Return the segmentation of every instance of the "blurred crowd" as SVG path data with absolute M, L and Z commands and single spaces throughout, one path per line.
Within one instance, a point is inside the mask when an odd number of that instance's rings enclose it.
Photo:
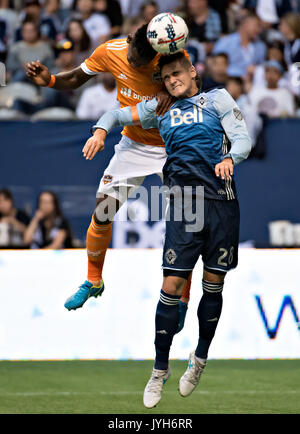
M 69 223 L 62 213 L 59 199 L 56 193 L 46 190 L 41 192 L 38 198 L 36 208 L 31 218 L 25 210 L 17 209 L 12 192 L 3 187 L 0 191 L 0 247 L 43 249 L 41 248 L 53 249 L 70 248 L 75 247 L 71 228 Z
M 0 0 L 0 61 L 6 64 L 6 86 L 0 87 L 0 119 L 21 118 L 47 119 L 47 112 L 64 119 L 97 119 L 106 111 L 118 107 L 115 79 L 108 73 L 100 74 L 76 90 L 59 91 L 49 88 L 36 88 L 25 74 L 24 64 L 33 60 L 39 60 L 50 69 L 51 73 L 70 70 L 80 65 L 98 45 L 112 38 L 123 38 L 151 19 L 160 12 L 171 11 L 181 15 L 187 22 L 190 33 L 186 48 L 202 80 L 202 89 L 205 91 L 217 86 L 224 86 L 237 102 L 243 114 L 254 145 L 253 155 L 259 158 L 264 157 L 264 127 L 269 118 L 288 117 L 300 117 L 300 0 L 78 0 Z M 17 244 L 29 247 L 46 247 L 51 248 L 70 247 L 72 238 L 69 224 L 61 213 L 57 197 L 50 191 L 43 192 L 39 198 L 36 212 L 32 218 L 15 208 L 12 194 L 3 188 L 0 192 L 0 226 L 9 223 L 9 230 L 0 232 L 2 239 L 1 244 Z
M 48 108 L 64 108 L 71 118 L 96 119 L 105 111 L 117 107 L 115 79 L 109 74 L 100 74 L 78 89 L 58 92 L 50 88 L 35 88 L 25 75 L 24 63 L 33 60 L 39 60 L 55 73 L 72 69 L 82 63 L 98 45 L 112 38 L 121 38 L 136 30 L 139 26 L 150 21 L 154 16 L 163 11 L 172 11 L 179 14 L 186 20 L 190 32 L 187 50 L 203 81 L 203 91 L 218 86 L 224 86 L 238 102 L 249 125 L 250 133 L 255 139 L 265 117 L 299 116 L 300 50 L 300 0 L 90 0 L 0 0 L 0 60 L 5 63 L 7 86 L 0 89 L 0 106 L 5 117 L 5 109 L 10 109 L 19 117 L 36 115 Z

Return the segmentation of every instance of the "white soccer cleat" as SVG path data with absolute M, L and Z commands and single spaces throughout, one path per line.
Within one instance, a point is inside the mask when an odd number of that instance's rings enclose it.
M 170 377 L 171 373 L 170 369 L 166 370 L 159 370 L 153 368 L 152 374 L 145 388 L 144 393 L 143 402 L 145 407 L 150 408 L 154 408 L 161 399 L 162 389 L 164 385 L 168 379 Z
M 201 375 L 207 363 L 202 364 L 195 355 L 195 352 L 192 352 L 189 357 L 188 367 L 187 369 L 180 379 L 179 384 L 179 392 L 181 396 L 186 397 L 192 393 L 195 388 L 198 384 L 200 380 Z

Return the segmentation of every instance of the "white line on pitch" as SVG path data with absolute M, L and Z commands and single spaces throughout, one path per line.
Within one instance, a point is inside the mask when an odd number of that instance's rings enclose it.
M 143 393 L 143 391 L 127 391 L 94 392 L 61 392 L 57 391 L 55 392 L 0 392 L 0 396 L 59 396 L 82 395 L 139 395 Z M 258 391 L 254 390 L 240 391 L 212 391 L 202 390 L 193 392 L 193 394 L 275 394 L 300 394 L 300 390 L 276 391 Z M 167 394 L 178 394 L 178 391 L 164 391 L 164 395 Z

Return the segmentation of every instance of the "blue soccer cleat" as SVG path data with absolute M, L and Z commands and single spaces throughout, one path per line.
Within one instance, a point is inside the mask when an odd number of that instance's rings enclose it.
M 179 300 L 178 308 L 179 312 L 179 320 L 178 327 L 176 333 L 176 334 L 180 332 L 183 328 L 185 320 L 186 314 L 188 307 L 188 303 L 183 302 Z
M 87 281 L 84 282 L 79 288 L 79 290 L 67 299 L 64 305 L 66 309 L 71 310 L 76 310 L 77 308 L 81 308 L 86 301 L 91 297 L 96 297 L 101 296 L 104 290 L 104 283 L 102 279 L 99 286 L 95 286 L 91 283 Z

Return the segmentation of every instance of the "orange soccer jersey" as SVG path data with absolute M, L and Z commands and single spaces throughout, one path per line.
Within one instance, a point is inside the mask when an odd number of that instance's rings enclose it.
M 109 72 L 114 75 L 117 85 L 118 97 L 121 107 L 129 106 L 133 106 L 145 99 L 152 99 L 155 95 L 162 87 L 160 82 L 155 81 L 155 76 L 159 54 L 147 65 L 136 69 L 131 66 L 127 59 L 128 44 L 125 39 L 119 39 L 111 40 L 99 46 L 84 63 L 82 67 L 86 73 Z M 126 126 L 121 133 L 133 140 L 147 145 L 164 146 L 163 141 L 157 129 L 151 129 L 145 130 L 139 126 Z

